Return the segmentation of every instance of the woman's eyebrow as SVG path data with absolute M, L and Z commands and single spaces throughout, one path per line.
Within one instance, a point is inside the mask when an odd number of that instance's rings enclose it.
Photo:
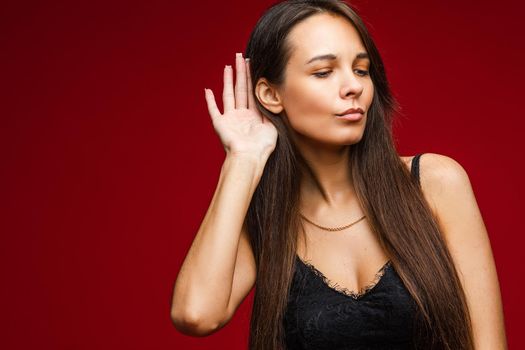
M 337 59 L 337 56 L 333 54 L 322 54 L 324 55 L 319 55 L 312 58 L 306 62 L 306 65 L 318 60 L 333 60 Z M 356 55 L 355 59 L 369 59 L 369 57 L 368 53 L 364 52 L 361 52 Z

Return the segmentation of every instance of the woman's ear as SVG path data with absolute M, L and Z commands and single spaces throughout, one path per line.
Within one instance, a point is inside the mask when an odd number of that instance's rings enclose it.
M 268 110 L 274 114 L 278 114 L 283 111 L 282 102 L 278 91 L 264 78 L 260 78 L 255 88 L 255 94 L 260 103 Z

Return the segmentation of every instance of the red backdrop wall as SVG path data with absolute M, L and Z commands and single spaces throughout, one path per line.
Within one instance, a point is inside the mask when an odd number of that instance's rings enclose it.
M 159 1 L 136 2 L 114 1 L 12 2 L 4 5 L 0 15 L 2 113 L 1 162 L 1 274 L 2 332 L 0 347 L 4 349 L 167 349 L 246 348 L 253 290 L 229 325 L 208 338 L 192 338 L 178 333 L 171 323 L 169 313 L 171 294 L 176 275 L 203 217 L 216 186 L 224 152 L 207 113 L 203 88 L 208 87 L 221 96 L 223 66 L 234 62 L 234 52 L 243 51 L 254 23 L 271 1 L 246 2 L 233 0 L 189 2 Z M 403 108 L 395 129 L 401 155 L 430 152 L 451 156 L 467 169 L 488 229 L 500 279 L 510 349 L 525 347 L 519 332 L 524 312 L 520 286 L 523 246 L 521 214 L 524 115 L 522 111 L 525 51 L 520 5 L 510 1 L 357 1 L 353 2 L 369 26 L 384 59 L 394 92 Z

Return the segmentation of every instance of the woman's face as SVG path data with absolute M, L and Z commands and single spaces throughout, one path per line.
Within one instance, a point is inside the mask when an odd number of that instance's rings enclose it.
M 374 86 L 368 73 L 370 64 L 366 51 L 358 33 L 351 23 L 345 18 L 329 14 L 318 14 L 310 17 L 296 25 L 289 34 L 288 39 L 291 50 L 291 55 L 285 71 L 285 79 L 283 85 L 278 89 L 282 106 L 290 124 L 300 142 L 306 141 L 334 146 L 349 145 L 361 141 L 366 123 L 368 111 L 373 98 Z M 352 108 L 360 108 L 364 111 L 362 119 L 356 121 L 344 120 L 336 116 Z

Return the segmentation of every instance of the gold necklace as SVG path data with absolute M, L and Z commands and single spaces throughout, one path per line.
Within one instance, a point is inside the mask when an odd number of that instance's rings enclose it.
M 301 213 L 299 213 L 300 216 L 308 222 L 312 224 L 317 227 L 327 231 L 340 231 L 345 229 L 353 225 L 362 220 L 367 216 L 365 215 L 362 216 L 362 217 L 355 221 L 347 225 L 340 227 L 333 228 L 325 227 L 319 225 L 313 222 L 307 218 Z

